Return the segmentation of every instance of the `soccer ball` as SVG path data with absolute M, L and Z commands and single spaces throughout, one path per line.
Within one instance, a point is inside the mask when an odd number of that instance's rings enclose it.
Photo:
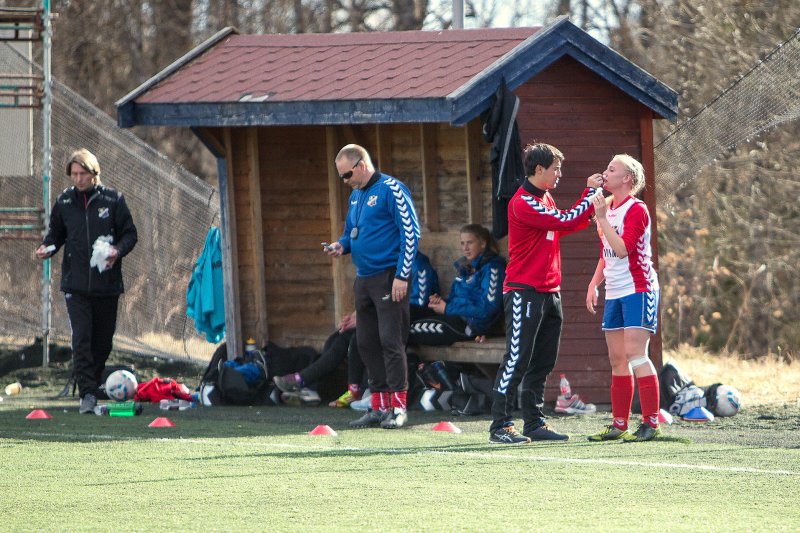
M 716 391 L 716 406 L 715 411 L 718 416 L 732 416 L 738 413 L 741 407 L 741 397 L 740 393 L 735 387 L 728 385 L 720 385 Z
M 109 399 L 119 402 L 127 401 L 133 399 L 137 390 L 138 384 L 134 375 L 130 372 L 126 370 L 117 370 L 109 375 L 105 383 L 105 391 Z

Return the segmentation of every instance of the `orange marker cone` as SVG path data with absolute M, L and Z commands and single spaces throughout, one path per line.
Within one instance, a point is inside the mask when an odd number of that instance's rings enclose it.
M 309 432 L 309 435 L 337 436 L 337 434 L 330 426 L 326 425 L 317 425 L 313 430 Z
M 158 417 L 152 421 L 147 427 L 173 427 L 176 425 L 166 417 Z
M 45 410 L 37 409 L 30 412 L 26 417 L 26 419 L 51 419 L 52 417 Z
M 438 431 L 454 433 L 461 433 L 461 429 L 456 426 L 450 422 L 446 421 L 442 421 L 433 427 L 433 431 Z

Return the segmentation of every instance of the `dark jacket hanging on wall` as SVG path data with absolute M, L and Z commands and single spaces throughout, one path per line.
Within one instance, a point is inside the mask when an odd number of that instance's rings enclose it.
M 507 218 L 508 203 L 523 181 L 525 175 L 521 152 L 521 143 L 516 118 L 520 100 L 507 88 L 504 78 L 493 97 L 492 106 L 481 114 L 484 139 L 492 144 L 490 159 L 492 168 L 492 180 L 493 186 L 492 205 L 493 223 L 492 232 L 497 239 L 506 236 L 508 227 Z

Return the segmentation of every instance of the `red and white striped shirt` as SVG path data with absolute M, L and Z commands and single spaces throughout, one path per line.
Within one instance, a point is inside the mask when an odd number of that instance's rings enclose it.
M 626 258 L 618 258 L 600 229 L 601 253 L 605 263 L 604 272 L 606 284 L 606 299 L 616 299 L 635 293 L 652 291 L 659 288 L 657 275 L 652 263 L 651 232 L 651 221 L 647 208 L 641 200 L 629 196 L 618 206 L 607 210 L 606 219 L 621 237 L 628 253 Z

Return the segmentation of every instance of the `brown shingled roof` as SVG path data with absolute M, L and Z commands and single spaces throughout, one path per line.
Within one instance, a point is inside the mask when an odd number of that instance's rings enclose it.
M 453 92 L 536 32 L 538 28 L 515 28 L 511 29 L 388 32 L 376 33 L 269 35 L 231 35 L 182 67 L 136 99 L 137 103 L 182 103 L 258 101 L 282 102 L 411 98 L 442 98 Z

